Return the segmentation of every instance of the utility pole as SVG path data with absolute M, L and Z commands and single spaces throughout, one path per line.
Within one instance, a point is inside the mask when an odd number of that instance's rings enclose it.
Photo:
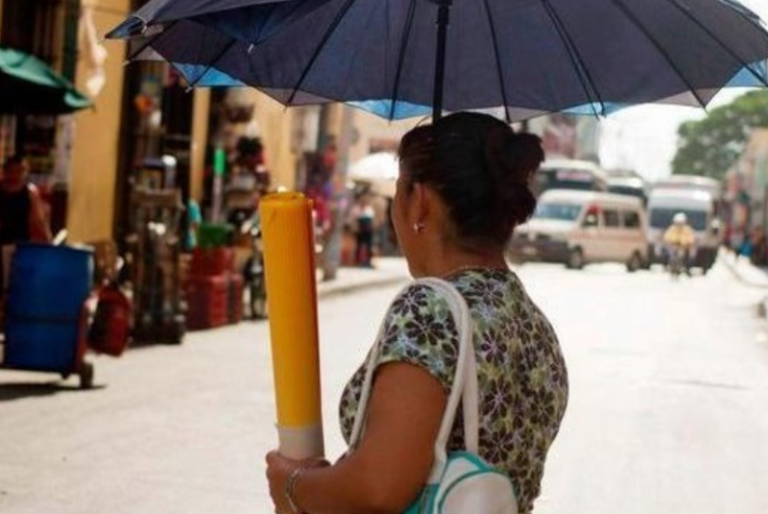
M 318 117 L 318 125 L 316 147 L 316 154 L 318 157 L 322 156 L 328 145 L 330 137 L 329 125 L 330 123 L 330 111 L 332 107 L 331 104 L 326 103 L 321 105 Z
M 345 105 L 341 105 L 342 115 L 337 145 L 337 154 L 332 184 L 333 188 L 331 203 L 332 224 L 325 250 L 325 255 L 323 261 L 323 281 L 335 280 L 341 262 L 344 215 L 346 210 L 347 190 L 346 186 L 349 155 L 352 139 L 354 120 L 354 109 Z

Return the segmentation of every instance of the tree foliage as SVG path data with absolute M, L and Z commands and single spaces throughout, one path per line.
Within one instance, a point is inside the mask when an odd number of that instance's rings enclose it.
M 737 160 L 745 148 L 753 127 L 768 127 L 768 91 L 761 90 L 748 93 L 737 98 L 731 103 L 711 110 L 708 116 L 701 120 L 682 123 L 678 129 L 678 150 L 672 162 L 672 174 L 702 175 L 720 179 Z

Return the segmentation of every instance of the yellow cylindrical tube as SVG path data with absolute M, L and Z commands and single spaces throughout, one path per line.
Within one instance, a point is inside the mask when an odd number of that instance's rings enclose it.
M 323 445 L 316 284 L 313 232 L 310 201 L 299 193 L 277 193 L 265 196 L 260 203 L 264 258 L 277 412 L 278 433 L 280 441 L 279 453 L 291 458 L 298 459 L 324 456 Z

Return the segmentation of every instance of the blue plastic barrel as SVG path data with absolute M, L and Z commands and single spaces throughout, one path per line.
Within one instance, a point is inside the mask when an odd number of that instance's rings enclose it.
M 10 267 L 5 326 L 5 355 L 3 366 L 21 369 L 68 373 L 74 371 L 79 332 L 80 312 L 92 286 L 93 268 L 92 252 L 87 250 L 30 243 L 18 245 Z

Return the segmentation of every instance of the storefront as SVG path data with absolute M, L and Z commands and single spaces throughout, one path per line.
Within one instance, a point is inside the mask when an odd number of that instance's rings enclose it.
M 35 85 L 42 82 L 68 90 L 74 80 L 77 60 L 77 36 L 80 11 L 78 2 L 59 0 L 45 0 L 33 2 L 22 0 L 3 0 L 0 27 L 0 44 L 3 48 L 2 65 L 9 73 L 3 73 L 2 86 L 8 89 L 2 92 L 3 102 L 0 118 L 0 160 L 4 161 L 10 154 L 24 154 L 31 165 L 31 181 L 37 185 L 46 204 L 48 220 L 54 233 L 66 226 L 68 197 L 71 175 L 71 150 L 74 121 L 71 116 L 61 115 L 88 106 L 91 102 L 72 89 L 73 95 L 78 96 L 71 109 L 61 101 L 43 101 Z

